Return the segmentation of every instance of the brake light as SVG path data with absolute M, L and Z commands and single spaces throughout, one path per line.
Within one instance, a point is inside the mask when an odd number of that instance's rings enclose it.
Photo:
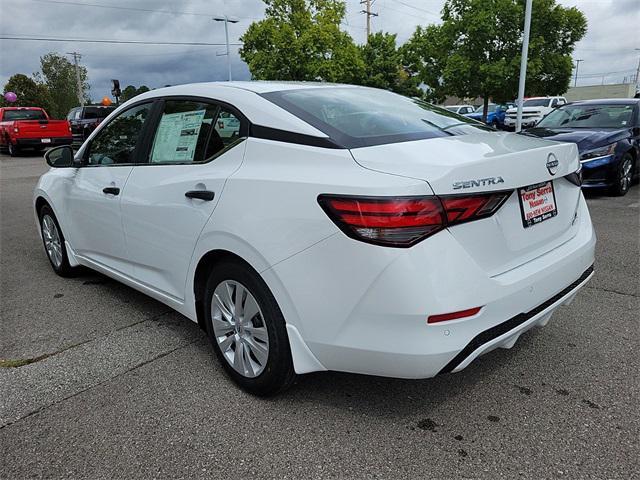
M 351 238 L 373 244 L 396 247 L 409 247 L 449 226 L 490 216 L 498 210 L 511 193 L 509 191 L 465 196 L 454 195 L 450 196 L 366 197 L 331 195 L 319 195 L 318 200 L 319 204 L 339 228 Z

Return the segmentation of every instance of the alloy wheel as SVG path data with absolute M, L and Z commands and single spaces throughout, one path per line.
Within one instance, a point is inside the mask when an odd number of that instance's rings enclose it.
M 631 184 L 632 180 L 632 168 L 633 164 L 631 159 L 627 157 L 623 161 L 620 171 L 619 182 L 621 191 L 626 192 L 629 188 Z
M 44 215 L 42 218 L 42 232 L 46 250 L 49 257 L 54 266 L 59 269 L 62 264 L 63 257 L 61 241 L 58 229 L 52 217 L 48 215 Z
M 215 339 L 224 357 L 236 372 L 246 377 L 253 378 L 259 376 L 265 369 L 269 353 L 269 340 L 268 333 L 261 309 L 251 292 L 243 285 L 236 281 L 226 279 L 215 288 L 211 305 L 211 316 Z

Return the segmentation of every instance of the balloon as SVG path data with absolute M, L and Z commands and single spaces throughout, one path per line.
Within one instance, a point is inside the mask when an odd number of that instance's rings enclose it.
M 4 98 L 7 102 L 12 103 L 16 101 L 17 100 L 17 96 L 16 93 L 12 92 L 7 92 L 4 94 Z
M 108 97 L 106 96 L 102 98 L 101 104 L 105 106 L 110 106 L 112 103 L 111 99 Z

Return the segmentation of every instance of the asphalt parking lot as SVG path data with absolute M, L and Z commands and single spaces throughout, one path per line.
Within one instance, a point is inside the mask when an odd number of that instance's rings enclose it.
M 31 361 L 28 365 L 0 368 L 0 477 L 10 479 L 33 477 L 68 478 L 164 478 L 169 477 L 252 478 L 640 478 L 639 358 L 640 280 L 640 189 L 637 185 L 622 199 L 589 194 L 588 200 L 598 237 L 596 276 L 570 306 L 561 307 L 546 328 L 530 331 L 510 350 L 498 350 L 484 356 L 462 372 L 418 382 L 335 373 L 305 375 L 289 392 L 265 401 L 241 392 L 225 377 L 202 331 L 194 324 L 154 300 L 98 274 L 88 273 L 72 279 L 61 279 L 52 272 L 38 237 L 31 207 L 32 189 L 46 166 L 41 158 L 0 156 L 0 221 L 1 313 L 0 358 L 7 364 Z

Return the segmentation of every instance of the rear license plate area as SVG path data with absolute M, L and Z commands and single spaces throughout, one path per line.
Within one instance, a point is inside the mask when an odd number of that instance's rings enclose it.
M 557 214 L 557 207 L 553 182 L 543 182 L 518 189 L 518 193 L 523 227 L 528 228 L 556 216 Z

